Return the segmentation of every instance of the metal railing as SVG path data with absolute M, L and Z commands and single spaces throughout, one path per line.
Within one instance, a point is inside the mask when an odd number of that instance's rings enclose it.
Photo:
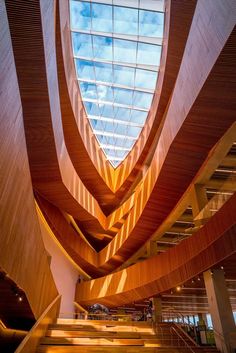
M 165 344 L 172 347 L 184 347 L 190 351 L 190 352 L 195 353 L 194 346 L 198 347 L 196 343 L 183 331 L 183 335 L 182 335 L 177 331 L 179 330 L 183 330 L 176 325 L 178 324 L 172 323 L 163 323 L 153 322 L 153 331 L 159 336 L 161 343 Z M 192 342 L 193 346 L 191 346 L 188 342 L 189 339 Z M 183 337 L 184 334 L 187 337 Z
M 185 347 L 193 353 L 197 353 L 196 352 L 193 347 L 188 344 L 187 340 L 184 339 L 174 326 L 171 326 L 170 329 L 170 331 L 174 332 L 175 336 L 176 334 L 178 338 L 178 346 Z M 184 344 L 179 344 L 179 342 L 183 343 Z
M 64 319 L 93 320 L 100 320 L 119 321 L 138 321 L 140 320 L 135 320 L 134 316 L 131 314 L 118 314 L 102 313 L 104 312 L 98 313 L 96 313 L 81 311 L 79 312 L 60 312 L 59 317 L 59 319 Z

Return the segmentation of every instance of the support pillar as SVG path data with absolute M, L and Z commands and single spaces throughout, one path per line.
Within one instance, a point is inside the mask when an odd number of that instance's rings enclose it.
M 236 331 L 235 326 L 232 309 L 229 298 L 228 290 L 227 289 L 223 270 L 215 270 L 211 271 L 209 270 L 204 273 L 204 278 L 208 301 L 210 312 L 212 319 L 215 338 L 216 346 L 221 352 L 225 353 L 229 353 L 233 352 L 236 347 L 236 342 L 232 342 L 232 338 Z
M 192 195 L 191 203 L 192 207 L 193 218 L 197 217 L 199 214 L 205 207 L 208 203 L 208 200 L 205 186 L 199 184 L 195 184 L 194 187 Z M 211 216 L 209 211 L 208 210 L 204 212 L 204 219 L 201 219 L 195 220 L 195 226 L 200 226 L 204 224 L 205 222 L 205 217 L 206 219 L 209 218 Z
M 156 322 L 162 322 L 162 301 L 161 297 L 157 296 L 158 297 L 153 297 L 153 317 L 154 315 L 153 320 Z
M 156 255 L 158 251 L 157 245 L 156 241 L 149 241 L 147 244 L 147 256 L 150 257 Z

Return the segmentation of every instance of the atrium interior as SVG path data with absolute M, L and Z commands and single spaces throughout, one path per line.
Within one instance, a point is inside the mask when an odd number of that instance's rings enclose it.
M 236 1 L 230 0 L 0 0 L 0 352 L 7 353 L 80 353 L 140 353 L 236 353 L 236 59 Z

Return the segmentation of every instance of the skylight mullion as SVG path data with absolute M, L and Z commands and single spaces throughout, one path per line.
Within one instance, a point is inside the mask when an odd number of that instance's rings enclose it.
M 89 2 L 93 2 L 97 3 L 110 5 L 119 6 L 130 8 L 139 8 L 142 10 L 146 10 L 156 12 L 164 13 L 164 9 L 165 1 L 163 0 L 154 1 L 152 0 L 141 0 L 138 5 L 138 7 L 136 7 L 134 3 L 134 5 L 131 5 L 131 1 L 127 2 L 127 0 L 89 0 Z M 88 2 L 88 0 L 81 0 L 81 2 Z M 139 1 L 135 1 L 136 4 Z
M 101 147 L 107 149 L 114 149 L 124 151 L 128 151 L 129 153 L 130 149 L 129 148 L 117 146 L 118 145 L 104 144 L 100 144 Z
M 95 37 L 91 36 L 92 38 L 92 45 L 93 57 L 95 57 L 94 51 L 93 38 Z M 96 85 L 97 99 L 99 99 L 98 88 L 98 87 L 96 84 L 95 87 Z M 95 81 L 96 83 L 96 73 L 94 65 L 93 66 Z M 92 15 L 91 16 L 91 29 L 93 26 L 93 19 Z M 92 14 L 92 7 L 92 3 L 90 3 L 91 9 L 91 14 Z M 103 124 L 102 122 L 103 130 L 105 130 L 105 126 Z M 99 110 L 100 112 L 100 109 Z
M 111 156 L 107 155 L 107 158 L 111 161 L 123 161 L 124 158 L 119 157 L 115 156 Z
M 75 59 L 88 60 L 95 62 L 103 63 L 108 64 L 113 64 L 115 65 L 128 67 L 141 69 L 144 70 L 158 72 L 159 70 L 159 65 L 153 65 L 141 64 L 124 62 L 118 61 L 114 61 L 110 60 L 102 59 L 97 58 L 95 59 L 89 56 L 85 56 L 77 55 L 74 52 L 74 57 Z
M 104 131 L 98 130 L 95 129 L 94 132 L 96 135 L 110 136 L 111 137 L 123 139 L 126 138 L 130 140 L 136 140 L 136 137 L 123 135 L 119 134 L 112 133 Z
M 100 104 L 114 105 L 114 107 L 119 107 L 124 108 L 137 110 L 138 111 L 147 112 L 150 110 L 143 108 L 142 108 L 135 106 L 125 104 L 115 103 L 113 104 L 112 102 L 108 101 L 99 100 L 90 98 L 83 98 L 83 101 L 86 102 L 90 102 Z
M 140 92 L 153 94 L 154 92 L 154 90 L 152 89 L 141 88 L 133 86 L 132 87 L 130 86 L 121 85 L 108 82 L 93 80 L 92 79 L 90 80 L 88 79 L 78 78 L 78 81 L 81 82 L 85 82 L 90 83 L 107 86 L 124 89 L 131 90 L 139 91 Z
M 139 124 L 131 121 L 119 120 L 105 117 L 101 116 L 96 116 L 88 115 L 88 119 L 92 119 L 108 122 L 124 125 L 132 126 L 134 127 L 138 127 L 142 128 L 144 126 L 141 124 Z
M 111 33 L 98 31 L 90 30 L 84 30 L 80 29 L 72 28 L 72 32 L 91 35 L 97 36 L 108 37 L 110 37 L 115 39 L 119 39 L 134 42 L 132 41 L 137 42 L 137 41 L 142 42 L 146 44 L 149 44 L 153 45 L 162 46 L 163 42 L 163 38 L 161 37 L 153 37 L 142 35 L 129 35 L 118 33 Z
M 84 100 L 91 99 L 96 99 L 99 101 L 108 102 L 116 104 L 126 105 L 130 104 L 131 107 L 136 107 L 147 110 L 149 109 L 153 96 L 152 94 L 146 93 L 139 90 L 124 89 L 120 88 L 113 87 L 109 85 L 100 85 L 84 82 L 80 82 L 80 86 L 82 93 L 82 97 Z M 96 96 L 93 91 L 98 92 Z
M 114 38 L 112 41 L 112 79 L 113 83 L 115 82 L 114 77 L 114 57 L 115 59 L 114 54 Z M 114 6 L 112 6 L 112 32 L 111 34 L 113 37 L 114 33 Z M 113 85 L 113 106 L 112 104 L 113 110 L 113 115 L 114 113 L 114 106 L 115 98 L 114 96 L 115 92 L 114 87 Z M 113 120 L 113 127 L 114 125 L 114 118 Z M 116 131 L 113 131 L 113 135 L 115 132 Z

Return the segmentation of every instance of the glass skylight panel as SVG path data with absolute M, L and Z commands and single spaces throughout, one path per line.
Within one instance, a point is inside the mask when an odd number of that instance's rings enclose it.
M 153 37 L 163 37 L 164 16 L 164 14 L 159 12 L 153 12 L 145 10 L 139 10 L 139 24 L 140 22 L 139 29 L 139 35 Z
M 135 80 L 135 87 L 140 88 L 144 88 L 154 90 L 156 85 L 157 77 L 157 73 L 152 71 L 139 69 L 136 69 Z
M 139 29 L 138 22 L 139 15 L 138 13 L 138 9 L 122 7 L 114 6 L 114 33 L 118 33 L 136 35 L 138 34 L 138 27 Z
M 96 31 L 107 32 L 111 32 L 113 31 L 112 14 L 112 6 L 104 4 L 94 3 L 91 4 L 92 20 L 92 29 Z
M 141 64 L 154 65 L 160 65 L 161 47 L 157 45 L 148 44 L 140 42 L 138 43 L 137 58 L 137 63 Z
M 95 80 L 94 63 L 88 60 L 75 59 L 77 75 L 80 79 L 90 80 Z
M 84 104 L 89 117 L 97 117 L 117 120 L 130 122 L 139 125 L 143 126 L 147 117 L 147 112 L 134 109 L 131 109 L 119 107 L 113 105 L 103 104 L 99 104 L 92 102 L 87 102 L 87 100 Z
M 157 76 L 156 72 L 135 68 L 118 65 L 104 63 L 82 59 L 75 59 L 77 74 L 78 79 L 82 80 L 95 81 L 107 83 L 113 85 L 126 87 L 133 88 L 141 88 L 149 90 L 150 92 L 154 92 Z
M 80 86 L 82 97 L 86 101 L 95 99 L 99 101 L 108 102 L 128 106 L 145 109 L 149 109 L 152 99 L 153 95 L 148 93 L 142 92 L 135 90 L 126 89 L 97 84 L 86 82 L 80 82 Z
M 93 55 L 94 59 L 102 59 L 110 61 L 114 60 L 113 59 L 113 40 L 111 37 L 99 36 L 94 35 L 92 36 L 93 50 Z
M 70 11 L 71 27 L 72 29 L 83 30 L 90 30 L 91 28 L 91 7 L 89 2 L 77 1 L 70 1 Z
M 125 158 L 136 141 L 145 122 L 151 105 L 156 84 L 160 62 L 162 48 L 160 44 L 163 36 L 164 18 L 164 13 L 160 11 L 160 0 L 156 11 L 149 10 L 146 4 L 136 8 L 128 5 L 124 6 L 112 5 L 105 2 L 70 0 L 70 9 L 73 50 L 78 81 L 84 105 L 88 118 L 96 136 L 106 156 L 115 167 Z M 155 3 L 152 2 L 152 9 Z
M 84 57 L 89 59 L 89 58 L 93 57 L 93 50 L 92 43 L 92 39 L 91 35 L 76 32 L 72 32 L 72 39 L 74 54 L 76 56 Z
M 117 150 L 109 148 L 105 148 L 103 149 L 106 154 L 111 157 L 116 157 L 124 159 L 128 152 L 129 151 L 121 150 Z
M 96 62 L 94 62 L 94 68 L 96 79 L 97 81 L 109 83 L 113 83 L 113 66 L 112 64 L 108 64 Z

